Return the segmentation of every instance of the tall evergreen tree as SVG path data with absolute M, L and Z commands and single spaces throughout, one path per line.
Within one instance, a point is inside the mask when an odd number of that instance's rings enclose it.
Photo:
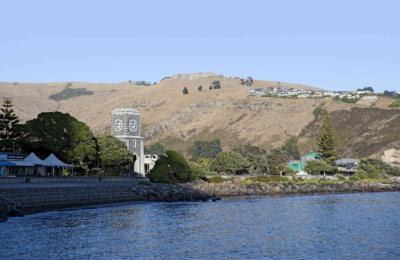
M 188 90 L 185 85 L 185 88 L 183 90 L 183 94 L 188 94 Z
M 202 86 L 199 86 L 198 89 L 200 93 L 202 90 Z
M 325 158 L 325 161 L 330 164 L 333 164 L 335 159 L 337 159 L 337 151 L 339 147 L 338 142 L 337 134 L 329 116 L 325 116 L 323 123 L 320 128 L 319 131 L 316 144 L 318 148 L 318 154 Z
M 3 104 L 3 108 L 1 109 L 0 118 L 0 139 L 7 140 L 14 139 L 21 135 L 17 129 L 17 124 L 20 122 L 18 118 L 19 117 L 12 113 L 14 112 L 12 108 L 13 107 L 12 102 L 10 99 L 5 99 Z

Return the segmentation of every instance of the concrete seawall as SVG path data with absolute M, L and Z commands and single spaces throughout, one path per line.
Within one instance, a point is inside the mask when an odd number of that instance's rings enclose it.
M 61 177 L 29 177 L 25 176 L 23 177 L 14 177 L 0 178 L 0 184 L 24 183 L 53 183 L 76 182 L 96 182 L 100 181 L 107 182 L 128 182 L 137 181 L 135 182 L 144 181 L 148 181 L 148 178 L 144 177 L 71 177 L 67 176 Z

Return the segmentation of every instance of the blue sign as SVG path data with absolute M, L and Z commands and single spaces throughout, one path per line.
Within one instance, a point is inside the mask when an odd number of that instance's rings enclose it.
M 0 159 L 8 159 L 8 155 L 6 154 L 0 154 Z

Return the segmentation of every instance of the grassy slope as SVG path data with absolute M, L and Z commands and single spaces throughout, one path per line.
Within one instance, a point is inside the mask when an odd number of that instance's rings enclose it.
M 190 80 L 188 75 L 178 75 L 152 86 L 137 86 L 126 82 L 118 84 L 73 82 L 70 88 L 86 88 L 95 94 L 57 102 L 47 98 L 52 94 L 60 92 L 65 88 L 66 83 L 44 83 L 40 84 L 22 83 L 0 83 L 0 97 L 14 97 L 15 112 L 19 115 L 23 122 L 36 117 L 40 112 L 49 111 L 59 111 L 68 113 L 87 124 L 96 135 L 108 131 L 110 127 L 110 114 L 113 109 L 120 107 L 132 107 L 140 110 L 142 115 L 142 134 L 145 138 L 147 144 L 159 141 L 168 148 L 183 151 L 196 140 L 212 140 L 216 138 L 220 139 L 225 150 L 247 142 L 266 148 L 283 144 L 291 136 L 299 134 L 314 118 L 312 114 L 313 109 L 321 103 L 322 99 L 283 99 L 248 96 L 245 90 L 250 87 L 240 85 L 240 79 L 228 78 L 217 75 L 196 78 L 194 74 Z M 329 98 L 323 98 L 329 111 L 347 110 L 358 105 L 334 102 Z M 276 82 L 254 80 L 253 88 L 277 87 Z M 222 89 L 218 90 L 207 90 L 214 80 L 220 80 Z M 281 83 L 281 86 L 310 89 L 313 87 L 297 84 Z M 182 95 L 182 89 L 186 86 L 189 91 L 189 95 Z M 197 87 L 203 85 L 203 92 L 198 92 Z M 313 142 L 304 137 L 303 143 Z M 375 107 L 382 107 L 380 100 Z

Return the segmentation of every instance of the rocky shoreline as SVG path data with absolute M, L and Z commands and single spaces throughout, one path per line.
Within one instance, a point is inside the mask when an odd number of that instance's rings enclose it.
M 313 194 L 344 193 L 379 192 L 396 191 L 400 191 L 400 181 L 395 181 L 388 183 L 383 183 L 366 181 L 324 182 L 301 182 L 295 183 L 291 182 L 265 183 L 261 183 L 257 182 L 248 184 L 243 183 L 240 179 L 235 179 L 218 184 L 199 181 L 182 184 L 160 184 L 150 183 L 104 187 L 78 187 L 71 190 L 64 188 L 50 188 L 28 189 L 23 191 L 16 189 L 11 194 L 30 194 L 28 197 L 33 205 L 29 206 L 28 202 L 22 203 L 20 210 L 9 208 L 0 209 L 0 222 L 6 222 L 9 217 L 22 217 L 26 214 L 30 214 L 74 207 L 82 207 L 92 205 L 99 205 L 113 203 L 139 201 L 169 202 L 190 201 L 218 201 L 222 197 L 256 195 L 274 196 L 276 195 Z
M 342 193 L 367 192 L 377 192 L 400 191 L 400 182 L 386 183 L 382 183 L 362 181 L 339 182 L 333 183 L 262 183 L 241 184 L 239 179 L 232 181 L 227 181 L 220 184 L 209 183 L 201 181 L 196 181 L 191 183 L 181 184 L 152 184 L 152 186 L 142 185 L 132 186 L 131 191 L 146 201 L 172 202 L 179 201 L 204 201 L 210 199 L 212 200 L 220 197 L 235 196 L 258 195 L 279 195 L 302 194 L 307 194 Z

